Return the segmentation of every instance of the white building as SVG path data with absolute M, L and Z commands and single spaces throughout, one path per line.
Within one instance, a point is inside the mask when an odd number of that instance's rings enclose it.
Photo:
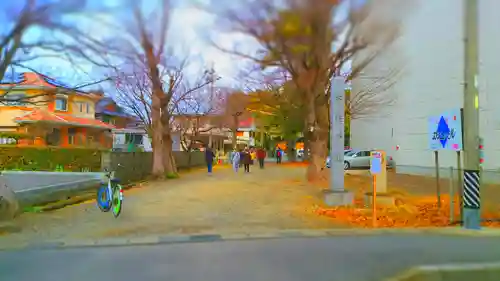
M 428 118 L 449 110 L 463 107 L 463 81 L 464 65 L 463 60 L 464 46 L 463 39 L 464 1 L 450 0 L 420 0 L 403 22 L 401 38 L 382 56 L 381 56 L 352 83 L 353 93 L 365 88 L 374 78 L 386 75 L 390 69 L 401 69 L 396 84 L 387 90 L 386 94 L 394 98 L 393 103 L 379 108 L 377 113 L 363 119 L 351 120 L 351 145 L 356 148 L 376 148 L 386 150 L 396 161 L 398 173 L 433 175 L 434 171 L 434 161 L 433 154 L 428 147 Z M 500 53 L 500 18 L 497 13 L 500 9 L 500 0 L 480 0 L 479 33 L 480 71 L 479 75 L 480 119 L 480 133 L 484 140 L 485 151 L 484 174 L 484 181 L 500 180 L 500 92 Z M 440 163 L 443 175 L 447 175 L 450 166 L 456 167 L 456 152 L 444 151 L 440 153 Z
M 145 130 L 141 128 L 126 128 L 122 129 L 112 129 L 113 143 L 113 151 L 134 151 L 138 148 L 138 151 L 152 152 L 152 146 L 151 141 Z

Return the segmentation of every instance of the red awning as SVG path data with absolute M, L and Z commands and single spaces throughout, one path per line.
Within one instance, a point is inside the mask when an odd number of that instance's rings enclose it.
M 86 118 L 76 117 L 69 114 L 58 114 L 38 109 L 36 109 L 23 116 L 15 118 L 14 121 L 21 124 L 44 122 L 77 127 L 90 127 L 106 129 L 112 129 L 116 128 L 113 125 L 105 123 L 99 120 Z

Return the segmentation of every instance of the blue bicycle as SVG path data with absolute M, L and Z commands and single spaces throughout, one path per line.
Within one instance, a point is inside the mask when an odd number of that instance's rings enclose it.
M 123 200 L 123 187 L 119 184 L 119 180 L 114 177 L 114 171 L 108 171 L 108 169 L 105 169 L 105 175 L 107 179 L 107 183 L 102 184 L 97 191 L 97 204 L 101 211 L 106 212 L 111 210 L 115 218 L 119 216 L 121 212 L 122 208 Z

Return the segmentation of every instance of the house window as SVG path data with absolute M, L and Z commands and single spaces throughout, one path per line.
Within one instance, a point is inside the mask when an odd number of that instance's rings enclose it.
M 79 112 L 84 113 L 88 113 L 88 104 L 84 102 L 77 102 L 76 105 L 77 103 L 77 107 L 79 111 Z
M 140 134 L 126 133 L 125 137 L 125 141 L 128 145 L 130 143 L 136 145 L 142 145 L 143 143 L 143 135 Z
M 9 93 L 4 96 L 4 100 L 0 105 L 7 106 L 22 106 L 27 104 L 26 99 L 26 94 L 24 93 Z
M 88 113 L 86 114 L 90 113 L 90 107 L 89 103 L 85 102 L 79 102 L 77 103 L 79 111 L 79 112 L 84 113 Z
M 75 144 L 75 140 L 77 132 L 78 131 L 74 128 L 69 128 L 68 131 L 68 143 L 69 145 L 73 145 Z
M 67 99 L 64 97 L 57 97 L 55 100 L 55 109 L 59 111 L 66 111 L 68 110 L 67 103 Z

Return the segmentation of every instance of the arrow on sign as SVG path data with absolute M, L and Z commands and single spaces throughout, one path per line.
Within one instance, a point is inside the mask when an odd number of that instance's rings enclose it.
M 440 139 L 440 143 L 442 144 L 443 148 L 445 147 L 448 140 L 449 132 L 450 134 L 450 129 L 448 125 L 443 116 L 441 116 L 437 129 L 437 133 Z

